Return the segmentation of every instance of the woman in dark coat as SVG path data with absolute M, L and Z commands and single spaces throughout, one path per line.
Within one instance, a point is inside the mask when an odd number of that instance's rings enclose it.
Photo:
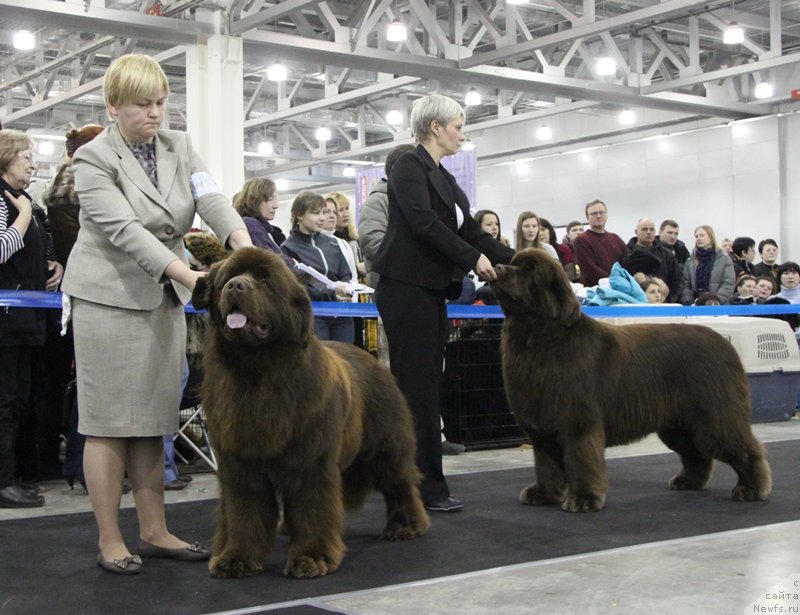
M 412 409 L 417 435 L 417 463 L 424 476 L 420 492 L 428 510 L 445 512 L 461 510 L 463 504 L 451 495 L 442 470 L 440 435 L 440 387 L 444 349 L 448 333 L 445 299 L 459 297 L 464 272 L 472 270 L 485 280 L 496 279 L 493 263 L 510 261 L 515 252 L 486 234 L 471 215 L 467 197 L 450 173 L 440 165 L 441 159 L 458 151 L 464 139 L 462 129 L 465 119 L 464 109 L 452 99 L 438 94 L 430 94 L 416 101 L 411 114 L 411 126 L 419 146 L 404 155 L 393 165 L 388 184 L 389 218 L 387 230 L 374 263 L 374 270 L 381 275 L 374 297 L 388 337 L 391 368 Z

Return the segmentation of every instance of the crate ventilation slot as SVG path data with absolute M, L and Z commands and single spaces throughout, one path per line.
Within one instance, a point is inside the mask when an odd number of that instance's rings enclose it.
M 766 333 L 757 335 L 758 353 L 758 358 L 763 359 L 790 359 L 790 354 L 787 344 L 783 335 Z

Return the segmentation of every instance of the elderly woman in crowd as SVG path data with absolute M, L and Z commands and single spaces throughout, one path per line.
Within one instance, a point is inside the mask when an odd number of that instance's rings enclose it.
M 56 261 L 51 241 L 45 228 L 45 216 L 41 209 L 32 205 L 32 199 L 25 189 L 35 172 L 34 145 L 25 134 L 10 130 L 0 130 L 0 290 L 57 290 L 64 270 Z M 31 411 L 32 348 L 43 345 L 45 340 L 45 310 L 31 308 L 7 307 L 0 309 L 0 507 L 22 508 L 43 506 L 44 502 L 36 487 L 17 484 L 15 480 L 15 437 L 22 413 Z
M 423 475 L 421 494 L 427 510 L 445 512 L 459 511 L 464 505 L 451 495 L 442 468 L 440 433 L 440 388 L 444 351 L 448 330 L 445 299 L 459 297 L 464 273 L 471 270 L 486 280 L 496 279 L 492 262 L 509 262 L 514 253 L 481 229 L 479 223 L 471 216 L 468 198 L 450 173 L 440 164 L 443 157 L 457 153 L 464 139 L 463 130 L 465 115 L 463 108 L 451 98 L 433 93 L 416 100 L 409 120 L 418 146 L 399 158 L 392 168 L 388 184 L 389 216 L 387 230 L 373 265 L 380 277 L 374 297 L 388 337 L 391 369 L 408 400 L 414 416 L 417 439 L 417 463 Z
M 163 434 L 174 432 L 178 425 L 181 375 L 186 339 L 183 303 L 189 300 L 197 279 L 205 273 L 192 271 L 186 263 L 182 239 L 197 214 L 209 224 L 223 243 L 234 249 L 252 245 L 244 224 L 207 171 L 185 133 L 160 129 L 165 116 L 169 84 L 159 64 L 150 56 L 127 54 L 115 60 L 105 74 L 103 89 L 106 105 L 114 124 L 74 154 L 75 187 L 81 203 L 81 228 L 68 262 L 63 289 L 71 298 L 80 413 L 78 430 L 87 436 L 84 457 L 84 473 L 99 532 L 98 566 L 109 572 L 126 575 L 140 573 L 143 557 L 200 560 L 209 558 L 209 550 L 196 543 L 191 545 L 168 532 L 165 518 L 164 493 Z M 131 482 L 139 523 L 138 555 L 134 555 L 123 540 L 118 520 L 123 478 L 127 472 Z

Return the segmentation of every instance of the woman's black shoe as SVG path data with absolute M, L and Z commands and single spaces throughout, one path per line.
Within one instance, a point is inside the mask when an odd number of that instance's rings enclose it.
M 11 485 L 0 490 L 0 508 L 29 508 L 40 507 L 44 505 L 45 501 L 44 497 L 39 495 L 31 495 L 18 485 Z
M 438 498 L 425 502 L 425 507 L 428 511 L 439 512 L 459 512 L 463 507 L 463 503 L 459 500 L 451 496 Z

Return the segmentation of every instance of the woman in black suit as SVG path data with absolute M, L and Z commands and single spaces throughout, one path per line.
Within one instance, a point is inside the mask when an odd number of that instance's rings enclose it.
M 411 114 L 411 127 L 419 146 L 404 155 L 393 165 L 388 184 L 389 218 L 387 230 L 375 260 L 374 271 L 380 274 L 375 300 L 388 337 L 391 369 L 408 400 L 415 418 L 417 441 L 417 463 L 423 475 L 421 494 L 427 510 L 448 512 L 461 510 L 463 504 L 451 495 L 442 470 L 440 427 L 440 388 L 444 349 L 448 334 L 445 299 L 459 296 L 463 274 L 472 269 L 484 280 L 495 280 L 494 263 L 508 263 L 515 253 L 485 233 L 471 215 L 467 197 L 450 173 L 440 165 L 441 159 L 458 151 L 463 141 L 464 110 L 457 102 L 443 95 L 431 94 L 416 101 Z

